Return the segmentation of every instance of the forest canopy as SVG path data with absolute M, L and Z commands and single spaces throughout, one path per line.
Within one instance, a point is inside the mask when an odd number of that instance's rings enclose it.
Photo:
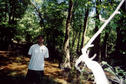
M 51 59 L 60 61 L 61 62 L 68 63 L 67 67 L 71 67 L 71 63 L 75 60 L 73 59 L 76 58 L 81 54 L 81 48 L 83 48 L 90 38 L 96 33 L 103 23 L 99 19 L 99 15 L 106 19 L 111 15 L 116 8 L 120 1 L 121 0 L 0 0 L 0 50 L 8 50 L 11 44 L 14 50 L 14 45 L 21 45 L 24 47 L 22 48 L 27 47 L 25 53 L 27 53 L 27 50 L 31 44 L 36 43 L 36 36 L 43 34 L 45 37 L 45 44 L 49 48 L 50 54 Z M 90 56 L 92 56 L 95 52 L 97 55 L 95 60 L 99 61 L 99 62 L 104 60 L 105 61 L 109 62 L 111 65 L 116 66 L 120 66 L 124 69 L 126 69 L 126 63 L 125 65 L 126 55 L 126 6 L 124 2 L 120 10 L 121 13 L 115 16 L 107 26 L 105 29 L 97 38 L 93 43 L 94 47 L 90 49 Z

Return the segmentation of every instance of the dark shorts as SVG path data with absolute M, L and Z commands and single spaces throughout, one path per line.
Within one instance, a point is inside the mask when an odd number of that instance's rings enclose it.
M 32 70 L 28 70 L 26 77 L 26 81 L 33 82 L 40 82 L 42 79 L 44 75 L 44 71 L 38 71 Z

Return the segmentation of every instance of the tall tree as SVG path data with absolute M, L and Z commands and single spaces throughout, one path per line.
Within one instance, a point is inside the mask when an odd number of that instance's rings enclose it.
M 87 22 L 89 13 L 89 9 L 88 6 L 85 10 L 84 22 L 83 27 L 83 28 L 82 32 L 83 30 L 82 35 L 81 48 L 81 50 L 84 46 L 85 33 L 86 32 Z
M 80 29 L 78 37 L 77 47 L 76 52 L 78 54 L 80 54 L 80 44 L 81 32 L 82 25 L 80 25 L 80 28 L 78 29 Z
M 68 15 L 66 22 L 66 30 L 65 35 L 64 46 L 64 50 L 65 58 L 63 66 L 66 68 L 71 68 L 70 61 L 70 52 L 69 47 L 70 49 L 69 44 L 70 37 L 69 39 L 70 28 L 70 25 L 72 16 L 73 4 L 73 0 L 69 0 L 69 4 Z

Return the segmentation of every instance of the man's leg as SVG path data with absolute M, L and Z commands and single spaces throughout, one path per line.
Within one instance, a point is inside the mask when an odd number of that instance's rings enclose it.
M 26 82 L 26 84 L 33 84 L 34 82 L 34 78 L 35 74 L 33 70 L 28 70 L 25 80 Z
M 44 84 L 43 81 L 44 72 L 42 71 L 37 71 L 36 74 L 36 79 L 37 77 L 36 82 L 38 84 Z

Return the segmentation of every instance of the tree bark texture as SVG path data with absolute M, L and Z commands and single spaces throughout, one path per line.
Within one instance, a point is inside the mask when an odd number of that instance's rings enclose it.
M 104 41 L 101 47 L 101 52 L 102 60 L 105 60 L 107 57 L 107 42 L 109 35 L 110 34 L 106 32 L 103 40 Z
M 78 37 L 77 48 L 76 53 L 77 51 L 77 53 L 79 56 L 81 52 L 80 49 L 80 41 L 81 31 L 82 25 L 80 25 L 80 29 Z
M 64 44 L 64 52 L 65 56 L 64 67 L 67 68 L 71 68 L 70 61 L 70 57 L 69 44 L 69 36 L 70 30 L 70 26 L 72 15 L 73 5 L 73 1 L 71 0 L 69 0 L 69 4 L 68 15 L 66 22 L 66 30 Z
M 84 22 L 83 26 L 82 39 L 81 44 L 81 48 L 85 47 L 84 46 L 85 35 L 87 23 L 89 13 L 89 9 L 87 8 L 88 9 L 84 9 L 86 10 L 85 13 Z M 81 51 L 81 50 L 80 49 L 80 51 Z

